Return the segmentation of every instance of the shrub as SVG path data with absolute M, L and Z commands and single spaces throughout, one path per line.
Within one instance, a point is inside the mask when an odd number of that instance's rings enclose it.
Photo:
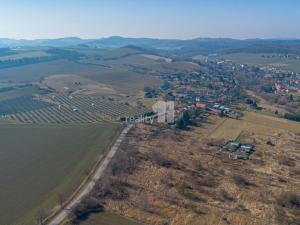
M 184 194 L 184 196 L 190 200 L 194 201 L 195 202 L 199 202 L 206 203 L 207 201 L 206 199 L 199 196 L 191 191 L 188 190 L 188 191 L 185 190 L 183 194 Z
M 277 199 L 277 203 L 278 207 L 276 207 L 277 211 L 277 219 L 279 224 L 286 225 L 295 224 L 299 224 L 300 218 L 299 209 L 300 211 L 300 196 L 294 193 L 286 192 L 280 195 Z
M 283 165 L 287 166 L 292 167 L 296 166 L 295 160 L 291 158 L 285 157 L 283 157 L 283 158 L 279 160 L 279 162 L 282 166 Z
M 206 176 L 204 178 L 199 181 L 198 182 L 199 185 L 208 187 L 213 188 L 218 186 L 218 183 L 214 177 Z
M 290 209 L 300 209 L 300 196 L 294 193 L 284 193 L 280 195 L 277 201 L 278 205 L 280 205 L 282 207 Z
M 250 186 L 251 184 L 246 178 L 240 175 L 235 175 L 233 178 L 235 183 L 239 186 Z
M 128 199 L 129 195 L 129 193 L 125 186 L 126 185 L 122 180 L 118 179 L 114 179 L 113 181 L 112 179 L 112 187 L 111 194 L 111 198 L 115 200 L 124 200 Z
M 152 152 L 151 157 L 151 159 L 152 163 L 162 167 L 169 168 L 171 168 L 173 165 L 175 163 L 170 160 L 166 158 L 159 152 Z
M 223 190 L 222 189 L 221 194 L 223 199 L 231 202 L 235 200 L 230 194 L 229 196 L 229 193 L 227 191 Z
M 288 114 L 288 113 L 284 115 L 285 120 L 286 119 L 295 121 L 300 122 L 300 115 L 298 114 Z
M 80 221 L 87 219 L 90 214 L 93 213 L 104 211 L 104 207 L 102 205 L 99 200 L 93 197 L 88 197 L 80 203 L 71 209 L 71 215 L 72 223 L 77 223 Z

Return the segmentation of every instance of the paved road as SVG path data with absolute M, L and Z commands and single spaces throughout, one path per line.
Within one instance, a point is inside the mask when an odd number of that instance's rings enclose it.
M 65 219 L 66 219 L 70 211 L 70 209 L 79 203 L 83 200 L 85 196 L 91 192 L 95 185 L 95 181 L 99 180 L 99 179 L 103 174 L 108 165 L 116 153 L 119 147 L 125 136 L 132 127 L 132 125 L 129 125 L 125 128 L 124 128 L 120 135 L 102 162 L 97 169 L 95 173 L 90 180 L 83 189 L 66 207 L 47 224 L 50 225 L 59 225 Z

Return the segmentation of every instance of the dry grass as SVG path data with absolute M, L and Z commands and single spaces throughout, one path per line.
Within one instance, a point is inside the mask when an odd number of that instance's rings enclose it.
M 210 136 L 213 138 L 235 139 L 239 137 L 243 132 L 254 133 L 258 134 L 262 137 L 269 137 L 273 136 L 282 132 L 285 133 L 289 131 L 296 132 L 300 130 L 300 124 L 298 123 L 270 116 L 252 112 L 245 112 L 245 114 L 241 120 L 230 119 L 230 118 L 226 119 Z
M 107 209 L 145 224 L 194 225 L 237 224 L 241 225 L 252 224 L 272 224 L 279 225 L 297 221 L 299 211 L 297 198 L 293 197 L 300 195 L 300 183 L 296 176 L 299 171 L 298 165 L 300 158 L 297 148 L 299 135 L 295 131 L 299 124 L 275 118 L 265 117 L 248 112 L 242 120 L 235 120 L 228 119 L 223 123 L 215 116 L 211 116 L 204 125 L 189 132 L 177 131 L 150 126 L 140 125 L 132 131 L 126 145 L 126 149 L 135 149 L 135 155 L 137 162 L 135 169 L 126 175 L 126 181 L 117 184 L 122 193 L 126 193 L 126 199 L 111 197 L 104 198 Z M 246 161 L 229 159 L 226 155 L 218 153 L 222 138 L 227 138 L 238 135 L 241 140 L 253 141 L 256 145 L 256 151 L 252 156 L 252 160 Z M 288 207 L 283 207 L 282 201 L 284 193 L 289 193 L 291 197 L 283 204 Z M 116 175 L 112 178 L 124 181 L 125 172 Z M 286 163 L 286 157 L 295 159 L 296 166 Z M 266 145 L 266 141 L 270 138 L 274 138 L 275 146 Z
M 69 74 L 63 74 L 59 75 L 55 75 L 47 77 L 44 82 L 46 85 L 52 88 L 61 93 L 65 93 L 74 92 L 83 94 L 88 95 L 110 95 L 110 96 L 116 93 L 116 92 L 113 88 L 108 85 L 107 85 L 94 81 L 81 77 L 77 75 Z

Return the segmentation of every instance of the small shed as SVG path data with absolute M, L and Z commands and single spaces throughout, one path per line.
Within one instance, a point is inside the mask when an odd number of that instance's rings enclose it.
M 248 153 L 253 151 L 253 146 L 244 144 L 240 146 L 240 150 Z

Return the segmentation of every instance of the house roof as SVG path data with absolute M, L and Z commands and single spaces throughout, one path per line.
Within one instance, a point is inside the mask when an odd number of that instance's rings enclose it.
M 205 108 L 206 106 L 206 104 L 201 103 L 197 103 L 196 106 L 198 108 Z

